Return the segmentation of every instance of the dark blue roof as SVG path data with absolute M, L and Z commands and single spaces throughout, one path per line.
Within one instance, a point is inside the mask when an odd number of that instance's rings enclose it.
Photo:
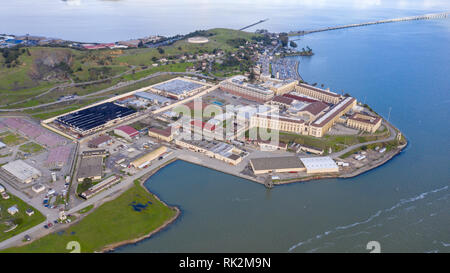
M 58 118 L 57 121 L 63 124 L 77 129 L 83 131 L 89 130 L 102 125 L 112 120 L 130 115 L 136 113 L 136 111 L 132 109 L 117 105 L 111 102 L 100 104 L 92 107 L 63 116 Z

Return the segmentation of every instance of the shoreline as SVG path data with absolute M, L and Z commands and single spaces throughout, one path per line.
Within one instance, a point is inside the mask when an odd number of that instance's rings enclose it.
M 176 211 L 176 214 L 171 218 L 164 222 L 162 225 L 146 234 L 137 238 L 123 241 L 104 246 L 99 252 L 102 253 L 111 252 L 119 247 L 124 246 L 131 244 L 137 243 L 144 240 L 149 238 L 153 235 L 166 228 L 177 219 L 181 215 L 181 210 L 176 206 L 170 206 L 162 200 L 155 194 L 149 191 L 144 185 L 144 184 L 150 177 L 156 173 L 161 169 L 169 165 L 178 159 L 174 158 L 166 162 L 157 168 L 150 171 L 151 172 L 145 173 L 140 179 L 139 177 L 140 182 L 139 183 L 141 187 L 142 187 L 150 194 L 166 206 Z
M 154 196 L 158 200 L 170 208 L 174 209 L 176 213 L 171 219 L 167 220 L 164 224 L 147 234 L 137 238 L 123 241 L 105 246 L 98 252 L 102 253 L 111 252 L 120 247 L 132 244 L 134 244 L 149 238 L 153 235 L 164 229 L 174 222 L 181 215 L 181 210 L 176 206 L 170 206 L 156 195 L 148 190 L 144 185 L 147 180 L 163 168 L 179 160 L 224 173 L 233 175 L 237 177 L 243 178 L 249 181 L 264 185 L 264 183 L 256 180 L 252 180 L 242 176 L 234 174 L 208 166 L 176 157 L 172 159 L 155 169 L 143 175 L 140 179 L 140 185 L 145 188 L 145 190 Z M 274 183 L 274 186 L 290 184 L 330 178 L 352 178 L 369 171 L 377 168 L 385 164 L 390 160 L 401 153 L 408 145 L 408 141 L 407 143 L 399 147 L 396 151 L 380 160 L 374 165 L 367 168 L 360 168 L 350 174 L 341 176 L 339 175 L 325 175 L 301 178 L 286 182 Z

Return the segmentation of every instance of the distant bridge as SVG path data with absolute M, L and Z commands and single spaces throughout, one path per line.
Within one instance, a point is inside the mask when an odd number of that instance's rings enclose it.
M 441 19 L 449 17 L 450 12 L 445 12 L 443 13 L 427 14 L 418 16 L 414 16 L 399 18 L 382 20 L 370 22 L 354 24 L 343 25 L 341 26 L 329 27 L 312 30 L 306 31 L 292 31 L 287 34 L 290 36 L 300 36 L 312 33 L 328 31 L 348 28 L 359 27 L 371 25 L 389 23 L 407 21 L 417 20 L 436 19 Z
M 256 25 L 264 22 L 269 20 L 268 17 L 267 19 L 261 20 L 257 22 L 250 25 L 244 27 L 238 30 L 242 31 L 246 29 Z

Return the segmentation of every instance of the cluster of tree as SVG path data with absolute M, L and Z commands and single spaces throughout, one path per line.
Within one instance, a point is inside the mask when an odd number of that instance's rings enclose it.
M 79 184 L 78 188 L 78 192 L 81 193 L 87 190 L 91 187 L 93 186 L 93 184 L 92 179 L 88 178 L 85 178 L 82 183 Z
M 283 47 L 286 47 L 288 43 L 289 39 L 289 38 L 287 33 L 280 33 L 279 36 L 279 38 L 281 42 Z
M 107 66 L 104 66 L 100 67 L 93 67 L 88 69 L 89 75 L 89 79 L 92 80 L 104 79 L 107 78 L 111 75 L 112 75 L 112 68 Z
M 20 63 L 19 58 L 22 54 L 27 53 L 28 57 L 29 56 L 31 55 L 28 48 L 12 47 L 14 48 L 4 48 L 0 49 L 0 51 L 4 59 L 4 65 L 8 68 L 14 67 Z
M 270 35 L 265 35 L 261 36 L 253 36 L 251 39 L 257 42 L 263 42 L 264 47 L 265 46 L 270 45 L 272 40 L 271 39 L 269 36 Z
M 210 32 L 209 32 L 205 30 L 197 30 L 195 31 L 190 33 L 186 35 L 185 34 L 185 38 L 188 38 L 198 36 L 206 36 L 204 37 L 212 36 L 215 34 Z
M 240 46 L 242 46 L 246 44 L 247 40 L 243 38 L 235 38 L 233 39 L 229 39 L 225 42 L 229 45 L 233 47 L 238 48 Z
M 313 54 L 312 49 L 308 46 L 307 45 L 305 50 L 305 48 L 302 48 L 302 52 L 301 50 L 302 55 L 311 55 Z

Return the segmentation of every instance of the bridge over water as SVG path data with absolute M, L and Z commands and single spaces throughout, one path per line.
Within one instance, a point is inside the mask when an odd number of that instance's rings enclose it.
M 261 23 L 268 21 L 270 19 L 266 18 L 268 19 L 264 19 L 252 24 L 239 29 L 241 31 L 245 30 L 246 29 Z
M 450 12 L 443 12 L 445 13 L 424 14 L 426 15 L 413 16 L 391 19 L 381 20 L 370 22 L 354 24 L 343 25 L 341 26 L 329 27 L 312 30 L 302 31 L 292 31 L 287 34 L 290 36 L 300 36 L 312 33 L 328 31 L 348 28 L 359 27 L 378 24 L 391 23 L 397 22 L 417 20 L 438 19 L 442 19 L 450 17 Z M 294 41 L 299 39 L 295 39 Z

